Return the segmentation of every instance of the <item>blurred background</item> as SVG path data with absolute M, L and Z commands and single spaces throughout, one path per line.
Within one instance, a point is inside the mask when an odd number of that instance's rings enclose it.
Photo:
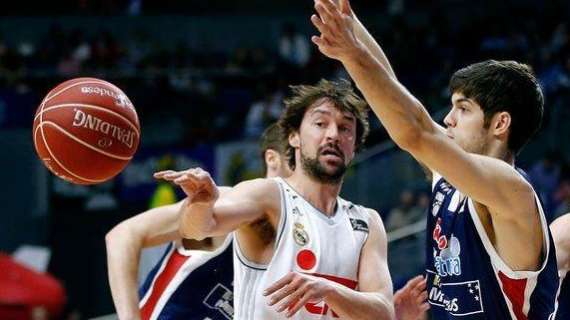
M 309 20 L 314 2 L 307 0 L 183 0 L 98 0 L 37 1 L 21 0 L 0 11 L 0 179 L 3 185 L 0 195 L 0 319 L 5 310 L 38 319 L 48 319 L 50 314 L 60 314 L 53 319 L 87 319 L 114 312 L 107 282 L 104 235 L 117 223 L 151 207 L 181 198 L 179 191 L 167 185 L 157 185 L 151 173 L 164 168 L 181 169 L 199 165 L 211 171 L 221 186 L 262 175 L 257 148 L 259 134 L 280 115 L 289 84 L 311 84 L 322 78 L 348 78 L 340 63 L 322 57 L 309 40 L 316 33 Z M 549 220 L 570 210 L 570 45 L 570 1 L 512 0 L 508 1 L 422 0 L 353 1 L 353 9 L 385 50 L 401 82 L 424 103 L 436 120 L 442 120 L 449 107 L 448 79 L 457 68 L 485 59 L 514 59 L 532 64 L 546 95 L 545 116 L 542 130 L 520 155 L 517 164 L 530 174 L 534 187 L 542 196 Z M 81 76 L 102 78 L 119 86 L 130 98 L 138 112 L 142 128 L 142 139 L 139 151 L 123 173 L 108 183 L 91 187 L 71 185 L 51 175 L 39 161 L 33 147 L 31 127 L 35 110 L 46 93 L 61 81 Z M 411 276 L 422 272 L 425 210 L 429 203 L 429 185 L 416 162 L 392 144 L 378 121 L 371 115 L 372 133 L 347 176 L 342 196 L 380 211 L 389 232 L 390 269 L 397 289 Z M 41 295 L 43 288 L 66 301 L 62 310 L 36 309 L 31 295 Z M 36 279 L 46 271 L 51 276 L 43 287 Z M 33 293 L 24 290 L 26 281 L 35 283 Z M 25 264 L 26 271 L 11 272 Z

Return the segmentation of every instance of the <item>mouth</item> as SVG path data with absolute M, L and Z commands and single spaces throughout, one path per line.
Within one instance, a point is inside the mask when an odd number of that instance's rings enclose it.
M 320 155 L 324 157 L 325 159 L 336 160 L 334 159 L 344 160 L 344 156 L 343 156 L 342 152 L 341 152 L 335 148 L 331 147 L 326 147 L 328 148 L 324 148 L 320 153 Z

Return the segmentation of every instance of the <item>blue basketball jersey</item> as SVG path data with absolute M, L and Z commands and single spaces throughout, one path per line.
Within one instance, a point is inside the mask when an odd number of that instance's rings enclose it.
M 562 284 L 558 300 L 559 306 L 558 304 L 558 309 L 556 319 L 565 320 L 570 318 L 570 274 L 567 274 Z
M 232 236 L 228 235 L 222 246 L 212 252 L 200 250 L 186 250 L 180 244 L 172 243 L 167 248 L 163 257 L 148 275 L 139 292 L 141 299 L 139 304 L 142 320 L 176 320 L 180 319 L 205 320 L 224 320 L 233 319 L 233 255 L 231 246 Z
M 553 319 L 559 283 L 554 246 L 538 197 L 536 200 L 539 210 L 543 233 L 545 237 L 543 248 L 545 255 L 540 269 L 535 272 L 511 270 L 503 261 L 495 250 L 485 231 L 471 199 L 463 195 L 439 175 L 434 174 L 433 191 L 427 222 L 426 264 L 428 301 L 431 306 L 431 311 L 434 319 L 492 319 L 541 320 Z

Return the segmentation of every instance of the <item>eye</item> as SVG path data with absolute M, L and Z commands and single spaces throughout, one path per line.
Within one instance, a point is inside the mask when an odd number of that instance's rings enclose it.
M 317 121 L 314 123 L 317 127 L 322 128 L 326 125 L 325 124 L 323 121 Z
M 345 132 L 346 133 L 350 132 L 350 127 L 346 126 L 342 126 L 339 128 L 341 132 Z

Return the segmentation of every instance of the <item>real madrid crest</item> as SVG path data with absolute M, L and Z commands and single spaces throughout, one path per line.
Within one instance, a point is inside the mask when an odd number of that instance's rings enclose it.
M 300 246 L 305 246 L 309 241 L 309 237 L 308 233 L 304 230 L 304 226 L 300 223 L 294 223 L 293 234 L 294 239 L 296 243 Z

